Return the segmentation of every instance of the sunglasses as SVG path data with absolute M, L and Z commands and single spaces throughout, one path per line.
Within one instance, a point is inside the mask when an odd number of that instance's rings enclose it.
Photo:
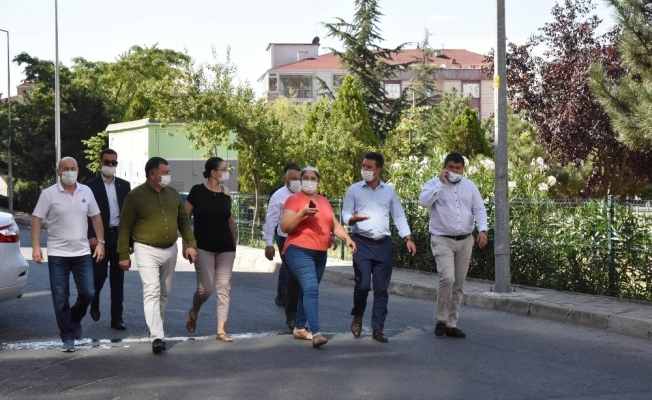
M 116 160 L 103 160 L 103 165 L 107 166 L 111 165 L 112 166 L 116 166 L 118 165 L 118 161 Z

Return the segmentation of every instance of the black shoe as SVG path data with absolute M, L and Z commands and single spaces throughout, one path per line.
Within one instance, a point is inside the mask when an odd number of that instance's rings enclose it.
M 351 333 L 355 336 L 353 337 L 358 337 L 361 335 L 362 325 L 362 316 L 354 316 L 351 325 Z
M 161 352 L 166 350 L 166 345 L 164 341 L 160 339 L 155 339 L 152 344 L 152 350 L 154 354 L 160 354 Z
M 295 326 L 295 320 L 288 320 L 287 319 L 286 324 L 290 330 L 294 330 Z
M 126 330 L 126 326 L 125 325 L 121 320 L 116 320 L 118 321 L 112 321 L 111 324 L 111 328 L 118 330 Z
M 437 323 L 434 332 L 436 336 L 443 336 L 446 332 L 447 331 L 446 324 L 445 322 L 440 321 L 438 322 Z
M 453 328 L 446 328 L 445 331 L 445 335 L 450 337 L 461 338 L 466 338 L 466 334 L 457 328 L 455 327 Z
M 99 309 L 91 308 L 90 313 L 91 318 L 95 321 L 99 321 L 101 316 L 100 310 Z
M 72 324 L 73 326 L 74 338 L 78 340 L 82 338 L 82 327 L 80 322 L 76 322 L 78 323 L 73 322 Z
M 388 338 L 385 336 L 384 335 L 382 330 L 373 330 L 372 338 L 377 341 L 382 343 L 386 343 L 388 342 Z
M 275 303 L 277 306 L 284 307 L 285 305 L 285 293 L 281 291 L 278 291 L 276 296 L 275 299 Z

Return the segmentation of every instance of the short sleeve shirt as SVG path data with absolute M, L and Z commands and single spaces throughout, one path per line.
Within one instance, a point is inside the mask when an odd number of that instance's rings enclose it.
M 44 189 L 41 193 L 32 216 L 48 220 L 47 245 L 48 255 L 52 256 L 73 257 L 91 254 L 87 236 L 88 226 L 88 218 L 100 214 L 100 211 L 93 194 L 90 188 L 77 182 L 74 194 L 67 192 L 58 181 L 56 184 Z
M 187 200 L 193 207 L 192 212 L 194 216 L 194 234 L 197 241 L 197 247 L 203 250 L 216 253 L 227 252 L 232 252 L 236 250 L 229 223 L 231 216 L 231 198 L 223 192 L 213 192 L 207 188 L 204 184 L 199 184 L 192 187 L 189 193 Z
M 283 251 L 291 245 L 313 250 L 324 251 L 328 250 L 331 244 L 331 235 L 333 228 L 333 211 L 327 199 L 322 196 L 318 196 L 317 205 L 319 212 L 312 216 L 305 216 L 293 231 L 288 234 Z M 283 209 L 291 210 L 298 213 L 303 208 L 310 203 L 310 199 L 300 192 L 289 197 L 284 204 Z

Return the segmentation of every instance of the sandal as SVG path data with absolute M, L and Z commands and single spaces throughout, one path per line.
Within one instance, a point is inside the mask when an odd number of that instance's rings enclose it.
M 218 333 L 216 336 L 216 340 L 218 340 L 224 342 L 233 342 L 233 338 L 226 333 Z
M 293 336 L 295 339 L 312 340 L 313 338 L 311 334 L 304 328 L 305 329 L 299 329 L 295 327 L 293 331 Z
M 313 335 L 312 342 L 313 347 L 316 348 L 317 348 L 327 343 L 329 341 L 324 337 L 323 337 L 321 333 L 315 333 L 317 334 Z
M 195 332 L 196 328 L 196 321 L 198 317 L 197 313 L 193 319 L 193 308 L 191 307 L 189 311 L 188 319 L 186 323 L 186 327 L 188 331 L 192 333 Z

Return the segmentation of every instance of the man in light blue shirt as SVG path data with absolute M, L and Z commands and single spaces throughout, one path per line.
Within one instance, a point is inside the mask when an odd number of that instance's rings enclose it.
M 380 342 L 389 342 L 383 333 L 384 325 L 387 314 L 388 291 L 393 265 L 393 246 L 390 229 L 389 216 L 391 215 L 401 237 L 405 239 L 407 248 L 413 256 L 416 252 L 416 247 L 411 238 L 411 233 L 404 211 L 393 187 L 381 181 L 380 176 L 384 163 L 383 155 L 370 151 L 364 157 L 361 173 L 364 181 L 355 183 L 348 189 L 343 206 L 343 221 L 351 227 L 353 232 L 352 237 L 358 249 L 352 258 L 355 276 L 354 305 L 351 314 L 353 318 L 350 330 L 355 337 L 360 337 L 362 329 L 362 320 L 372 279 L 373 277 L 374 297 L 372 316 L 372 338 Z
M 429 231 L 431 235 L 431 247 L 437 266 L 440 279 L 437 294 L 437 302 L 435 335 L 465 338 L 466 334 L 456 327 L 463 296 L 463 286 L 468 270 L 474 242 L 472 233 L 476 224 L 479 232 L 477 242 L 481 249 L 487 244 L 487 215 L 483 200 L 475 183 L 462 177 L 465 161 L 460 153 L 449 153 L 444 161 L 444 168 L 439 175 L 427 182 L 420 193 L 419 204 L 430 209 Z

